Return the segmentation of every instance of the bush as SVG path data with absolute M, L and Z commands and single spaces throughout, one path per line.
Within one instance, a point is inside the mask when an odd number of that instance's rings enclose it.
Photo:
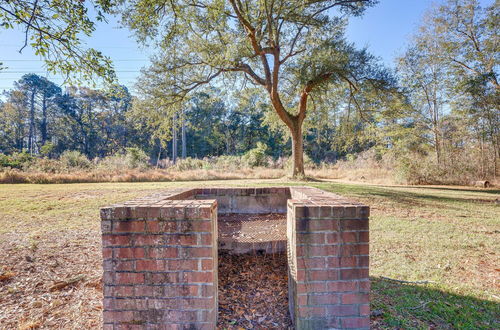
M 78 151 L 65 151 L 60 157 L 59 159 L 64 167 L 67 169 L 90 169 L 92 166 L 92 162 L 84 155 Z
M 27 168 L 34 159 L 35 158 L 28 153 L 24 151 L 19 153 L 18 152 L 14 153 L 11 155 L 0 154 L 0 167 L 4 167 L 20 169 Z
M 210 161 L 214 168 L 218 170 L 235 170 L 239 169 L 243 167 L 242 157 L 240 156 L 228 155 L 226 156 L 221 156 L 212 158 Z
M 126 148 L 125 156 L 127 165 L 130 168 L 137 168 L 144 169 L 148 167 L 150 158 L 149 157 L 142 149 L 134 147 L 129 147 L 131 148 Z
M 188 157 L 184 159 L 178 159 L 175 165 L 174 165 L 170 168 L 179 171 L 193 170 L 204 169 L 208 169 L 212 168 L 212 165 L 205 159 L 200 159 Z
M 251 168 L 256 167 L 264 167 L 268 165 L 268 157 L 266 156 L 267 146 L 263 143 L 258 141 L 256 147 L 248 151 L 243 155 L 242 160 L 243 164 Z
M 42 156 L 51 157 L 54 151 L 56 146 L 52 143 L 50 142 L 46 142 L 40 149 L 40 153 Z
M 60 160 L 45 158 L 36 158 L 29 166 L 25 168 L 26 171 L 30 171 L 48 173 L 60 173 L 65 171 L 66 169 L 64 165 Z

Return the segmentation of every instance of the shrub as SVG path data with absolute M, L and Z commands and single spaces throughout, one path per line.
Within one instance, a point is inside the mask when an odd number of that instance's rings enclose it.
M 16 152 L 11 155 L 0 154 L 0 167 L 7 167 L 11 168 L 22 169 L 30 166 L 29 165 L 33 160 L 35 158 L 28 153 L 24 151 L 22 152 Z
M 268 165 L 268 157 L 266 156 L 267 146 L 263 143 L 258 141 L 256 147 L 248 151 L 243 155 L 242 160 L 243 164 L 244 164 L 249 167 L 253 168 L 254 167 L 264 167 Z
M 129 168 L 138 168 L 143 169 L 148 167 L 150 158 L 149 157 L 142 149 L 134 147 L 129 147 L 131 148 L 126 148 L 126 150 L 125 155 L 127 164 Z
M 59 159 L 64 167 L 67 169 L 89 169 L 93 166 L 92 165 L 91 161 L 84 155 L 78 151 L 65 151 L 60 157 Z
M 178 159 L 175 165 L 174 165 L 170 168 L 179 171 L 193 170 L 202 169 L 209 169 L 212 167 L 210 163 L 205 159 L 200 159 L 188 157 L 184 159 Z
M 242 157 L 240 156 L 229 155 L 225 156 L 221 156 L 210 159 L 210 162 L 216 170 L 235 170 L 239 169 L 243 167 Z
M 50 142 L 46 142 L 40 149 L 40 153 L 42 156 L 51 157 L 54 151 L 56 146 L 52 143 Z
M 60 173 L 65 171 L 66 169 L 64 165 L 60 160 L 45 158 L 37 158 L 32 162 L 31 162 L 29 166 L 24 169 L 27 171 L 41 172 L 48 173 Z

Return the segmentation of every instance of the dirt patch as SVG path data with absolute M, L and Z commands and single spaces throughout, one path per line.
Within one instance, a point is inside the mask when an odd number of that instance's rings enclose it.
M 254 254 L 232 255 L 225 253 L 219 253 L 219 310 L 218 329 L 286 329 L 292 327 L 288 306 L 288 293 L 287 260 L 285 254 Z
M 0 282 L 0 328 L 5 329 L 91 329 L 100 328 L 102 323 L 101 246 L 100 232 L 88 230 L 79 231 L 53 232 L 43 236 L 31 236 L 13 233 L 0 235 L 0 248 L 2 252 L 2 257 L 0 263 L 0 273 L 5 275 Z

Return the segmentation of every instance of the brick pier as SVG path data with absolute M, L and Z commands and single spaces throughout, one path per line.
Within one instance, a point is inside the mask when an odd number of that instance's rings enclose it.
M 288 200 L 287 227 L 289 278 L 289 301 L 292 318 L 297 329 L 326 329 L 369 328 L 369 296 L 370 284 L 368 275 L 369 269 L 369 248 L 368 225 L 369 207 L 346 200 L 334 194 L 313 188 L 300 187 L 292 189 L 292 199 Z
M 215 329 L 217 320 L 217 212 L 226 211 L 246 213 L 287 212 L 287 242 L 289 273 L 289 302 L 292 319 L 297 329 L 369 329 L 368 225 L 369 207 L 349 201 L 337 195 L 311 187 L 274 187 L 270 188 L 245 188 L 177 189 L 101 209 L 103 253 L 104 310 L 103 315 L 104 329 Z

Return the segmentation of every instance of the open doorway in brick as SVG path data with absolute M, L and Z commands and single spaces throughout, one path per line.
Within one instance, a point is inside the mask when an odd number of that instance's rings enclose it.
M 218 219 L 218 247 L 219 251 L 218 286 L 219 311 L 218 328 L 222 329 L 238 327 L 249 329 L 254 328 L 276 328 L 285 329 L 292 326 L 292 321 L 289 313 L 288 292 L 288 271 L 286 251 L 286 213 L 252 214 L 232 213 L 234 214 L 219 214 Z

